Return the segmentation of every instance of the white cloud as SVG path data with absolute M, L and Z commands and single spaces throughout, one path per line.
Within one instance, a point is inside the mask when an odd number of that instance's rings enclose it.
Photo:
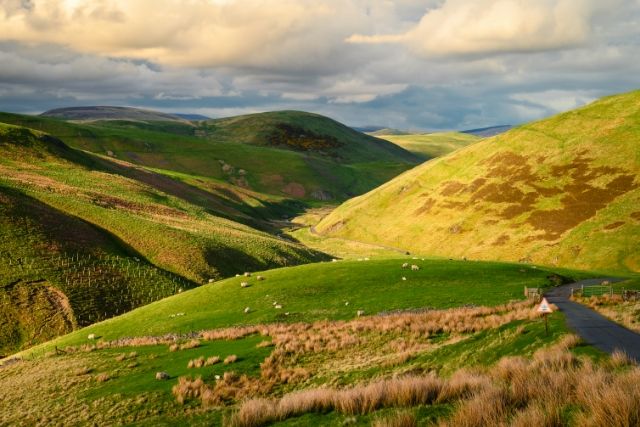
M 609 2 L 605 5 L 597 0 L 537 0 L 533 1 L 519 0 L 447 0 L 441 7 L 428 11 L 415 27 L 403 33 L 366 35 L 354 34 L 346 40 L 352 43 L 404 43 L 416 52 L 423 55 L 472 55 L 512 52 L 531 52 L 580 46 L 588 42 L 591 36 L 591 20 L 595 13 L 607 7 L 616 7 Z

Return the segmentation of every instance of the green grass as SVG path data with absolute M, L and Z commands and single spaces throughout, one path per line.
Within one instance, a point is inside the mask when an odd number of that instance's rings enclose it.
M 57 345 L 61 347 L 86 343 L 88 334 L 93 333 L 106 340 L 143 335 L 183 334 L 189 332 L 238 325 L 278 322 L 311 321 L 326 319 L 353 319 L 359 309 L 371 314 L 401 310 L 427 308 L 443 309 L 465 305 L 495 305 L 523 298 L 523 287 L 549 287 L 552 271 L 534 267 L 500 263 L 438 260 L 406 258 L 320 263 L 272 270 L 246 277 L 235 277 L 201 287 L 145 306 L 120 316 L 80 330 L 33 349 L 36 354 L 45 352 Z M 590 273 L 562 271 L 564 275 L 575 279 L 590 277 Z M 404 262 L 420 266 L 420 270 L 412 271 L 401 267 Z M 246 289 L 240 286 L 243 281 L 252 285 Z M 258 274 L 266 277 L 262 282 L 255 279 Z M 275 309 L 274 302 L 282 305 L 282 309 Z M 184 313 L 184 316 L 172 317 L 175 313 Z M 245 307 L 250 307 L 250 313 L 244 314 Z
M 233 191 L 229 186 L 196 177 L 163 175 L 73 149 L 51 136 L 24 128 L 0 124 L 0 303 L 4 313 L 24 313 L 10 316 L 0 329 L 2 355 L 44 341 L 73 327 L 87 325 L 207 281 L 229 276 L 248 268 L 259 269 L 308 262 L 325 258 L 321 254 L 253 227 L 274 231 L 266 220 L 281 212 L 298 208 L 295 204 L 243 190 Z M 18 308 L 26 305 L 39 309 L 32 313 Z M 39 283 L 30 294 L 28 283 Z M 85 262 L 77 263 L 79 253 Z M 58 291 L 63 293 L 49 301 Z M 198 180 L 200 187 L 191 184 Z
M 640 137 L 640 92 L 636 91 L 602 99 L 587 106 L 540 121 L 526 124 L 418 166 L 365 195 L 349 200 L 321 221 L 316 228 L 320 233 L 437 256 L 477 259 L 519 261 L 582 269 L 629 273 L 640 271 L 640 180 L 640 153 L 637 142 Z
M 330 194 L 333 199 L 341 200 L 365 192 L 413 166 L 420 160 L 410 153 L 385 141 L 356 132 L 328 118 L 302 112 L 278 112 L 248 117 L 244 116 L 200 123 L 199 127 L 171 122 L 156 122 L 102 121 L 80 124 L 50 118 L 0 113 L 0 122 L 10 123 L 50 133 L 73 147 L 101 154 L 113 153 L 117 158 L 153 168 L 216 179 L 233 184 L 240 184 L 258 192 L 306 200 L 316 200 L 320 191 Z M 296 127 L 294 134 L 309 132 L 321 139 L 327 138 L 340 142 L 337 151 L 309 150 L 286 144 L 287 134 L 277 130 L 283 125 Z M 304 190 L 304 194 L 299 192 L 300 185 Z
M 479 141 L 481 138 L 474 135 L 457 132 L 435 132 L 437 133 L 417 134 L 392 134 L 388 135 L 382 134 L 376 135 L 380 138 L 391 142 L 425 159 L 430 159 L 446 155 L 459 149 Z

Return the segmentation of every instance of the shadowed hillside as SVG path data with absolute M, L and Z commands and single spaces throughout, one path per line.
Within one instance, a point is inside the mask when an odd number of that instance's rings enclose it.
M 524 125 L 441 158 L 425 163 L 367 194 L 349 201 L 325 218 L 317 227 L 318 232 L 369 242 L 381 243 L 423 253 L 443 256 L 514 260 L 576 267 L 640 271 L 640 151 L 638 147 L 640 136 L 640 91 L 605 98 L 585 107 L 544 120 Z
M 40 342 L 76 326 L 83 326 L 167 296 L 211 279 L 225 277 L 247 270 L 302 263 L 321 259 L 319 254 L 294 243 L 226 218 L 235 218 L 267 227 L 259 218 L 261 200 L 242 193 L 224 192 L 222 188 L 202 182 L 202 188 L 139 168 L 121 161 L 116 162 L 72 149 L 56 138 L 29 129 L 0 124 L 0 303 L 3 315 L 0 352 Z

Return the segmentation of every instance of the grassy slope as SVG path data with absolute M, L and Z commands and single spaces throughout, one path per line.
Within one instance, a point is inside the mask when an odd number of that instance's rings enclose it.
M 376 135 L 380 138 L 391 142 L 425 159 L 429 159 L 442 156 L 450 153 L 480 140 L 481 138 L 474 135 L 457 132 L 442 132 L 438 133 L 418 134 L 406 134 Z
M 237 285 L 242 278 L 235 278 L 196 289 L 142 308 L 117 318 L 67 336 L 52 343 L 59 346 L 85 343 L 88 332 L 102 334 L 105 339 L 126 336 L 183 332 L 232 324 L 284 320 L 271 305 L 275 296 L 291 312 L 289 320 L 352 319 L 357 308 L 364 308 L 369 313 L 397 308 L 433 307 L 442 308 L 470 304 L 497 304 L 522 297 L 522 285 L 536 286 L 546 284 L 548 271 L 510 264 L 409 260 L 423 266 L 419 271 L 405 271 L 400 267 L 405 258 L 379 261 L 323 263 L 264 272 L 265 279 L 244 290 Z M 210 384 L 216 383 L 214 376 L 230 371 L 259 378 L 260 364 L 273 348 L 255 346 L 265 338 L 251 336 L 235 341 L 205 341 L 196 349 L 169 352 L 166 345 L 127 347 L 41 358 L 0 369 L 0 381 L 8 386 L 6 398 L 0 406 L 0 416 L 16 424 L 42 422 L 88 423 L 136 422 L 140 425 L 218 425 L 237 403 L 230 399 L 226 407 L 200 408 L 195 398 L 180 406 L 169 392 L 179 376 L 200 376 Z M 316 387 L 320 385 L 347 386 L 382 377 L 433 371 L 448 375 L 461 367 L 492 364 L 503 355 L 528 355 L 566 333 L 562 316 L 556 312 L 550 319 L 551 335 L 545 336 L 543 323 L 537 320 L 512 321 L 498 328 L 452 336 L 441 334 L 422 337 L 424 346 L 391 330 L 378 336 L 356 328 L 351 329 L 361 340 L 345 349 L 312 351 L 301 357 L 293 355 L 277 360 L 316 374 L 301 383 L 284 384 L 272 391 L 275 396 L 292 389 Z M 288 420 L 281 425 L 305 425 L 310 422 L 323 425 L 342 423 L 350 417 L 332 412 L 325 415 L 313 414 Z M 187 361 L 202 356 L 225 356 L 236 353 L 240 360 L 232 365 L 218 365 L 197 369 L 186 369 Z M 393 347 L 400 340 L 420 347 L 412 356 L 395 361 Z M 419 407 L 420 419 L 449 414 L 451 407 Z M 368 425 L 385 410 L 356 417 L 357 425 Z M 168 371 L 173 378 L 165 382 L 152 379 L 157 371 Z M 255 306 L 255 311 L 248 315 L 241 313 L 246 303 Z M 112 378 L 102 383 L 95 378 L 105 372 Z M 35 398 L 35 392 L 48 394 L 48 399 Z M 168 315 L 181 311 L 186 315 L 172 318 Z M 116 356 L 137 353 L 122 360 Z M 49 344 L 36 352 L 53 348 Z M 317 333 L 309 329 L 310 339 Z M 404 274 L 408 281 L 397 280 Z
M 249 188 L 258 192 L 301 199 L 312 199 L 320 197 L 320 191 L 328 192 L 333 198 L 342 199 L 365 192 L 407 169 L 420 160 L 411 154 L 387 142 L 354 131 L 327 118 L 303 113 L 264 114 L 250 119 L 248 124 L 242 117 L 203 123 L 200 128 L 177 122 L 100 121 L 82 124 L 72 123 L 49 118 L 0 113 L 0 121 L 41 130 L 60 138 L 71 146 L 101 154 L 112 153 L 120 159 L 154 168 L 217 179 Z M 313 135 L 338 141 L 340 148 L 336 150 L 301 150 L 297 147 L 290 147 L 286 143 L 262 144 L 259 135 L 276 135 L 276 141 L 284 141 L 286 134 L 277 130 L 282 123 L 293 126 L 296 130 L 302 127 Z
M 46 351 L 54 345 L 63 346 L 87 343 L 87 334 L 93 333 L 108 340 L 131 336 L 179 333 L 246 324 L 301 321 L 307 322 L 322 319 L 349 319 L 355 317 L 357 310 L 363 310 L 368 314 L 425 307 L 448 308 L 469 304 L 482 305 L 495 305 L 522 298 L 523 286 L 535 287 L 550 285 L 549 271 L 533 267 L 524 267 L 513 264 L 413 259 L 405 258 L 318 263 L 272 270 L 260 273 L 266 279 L 260 282 L 254 277 L 235 277 L 201 287 L 143 307 L 120 316 L 67 335 L 35 349 L 35 353 Z M 401 267 L 404 262 L 417 264 L 422 269 L 413 271 Z M 578 279 L 587 273 L 560 271 L 564 274 Z M 239 285 L 247 281 L 251 286 L 245 289 Z M 274 309 L 274 301 L 282 305 L 282 309 Z M 184 313 L 184 316 L 172 317 L 175 313 Z M 243 313 L 246 307 L 250 308 L 250 314 Z
M 228 276 L 248 268 L 259 269 L 319 260 L 318 254 L 301 246 L 220 216 L 240 217 L 244 214 L 217 195 L 123 163 L 117 163 L 71 149 L 58 140 L 28 129 L 0 124 L 0 212 L 0 274 L 3 290 L 2 301 L 4 308 L 37 304 L 50 313 L 40 318 L 26 318 L 18 322 L 3 323 L 3 335 L 11 338 L 3 342 L 2 351 L 50 338 L 51 334 L 38 332 L 56 310 L 71 304 L 72 319 L 82 325 L 120 313 L 131 308 L 174 293 L 181 287 L 190 286 L 187 282 L 158 269 L 154 265 L 197 282 Z M 29 287 L 13 286 L 19 283 L 43 281 L 42 292 L 32 295 L 24 294 Z M 69 326 L 58 322 L 49 329 L 68 331 Z M 133 255 L 144 260 L 131 266 Z M 63 290 L 64 298 L 57 298 L 56 290 Z M 249 211 L 260 208 L 247 206 Z
M 612 271 L 640 271 L 640 181 L 640 152 L 637 141 L 640 136 L 640 91 L 606 98 L 585 107 L 544 120 L 521 126 L 508 132 L 480 142 L 445 157 L 427 162 L 369 193 L 345 203 L 320 223 L 316 230 L 332 235 L 398 247 L 427 254 L 482 259 L 518 260 L 588 269 L 608 269 Z

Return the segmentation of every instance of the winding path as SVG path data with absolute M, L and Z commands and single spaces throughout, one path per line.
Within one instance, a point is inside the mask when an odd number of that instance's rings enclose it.
M 602 280 L 617 281 L 621 279 L 609 278 L 603 279 L 590 279 L 554 288 L 545 294 L 548 301 L 554 304 L 565 314 L 568 326 L 587 342 L 597 348 L 610 354 L 617 349 L 624 351 L 628 356 L 640 362 L 640 335 L 612 321 L 593 310 L 570 300 L 571 288 L 590 285 L 600 284 Z

